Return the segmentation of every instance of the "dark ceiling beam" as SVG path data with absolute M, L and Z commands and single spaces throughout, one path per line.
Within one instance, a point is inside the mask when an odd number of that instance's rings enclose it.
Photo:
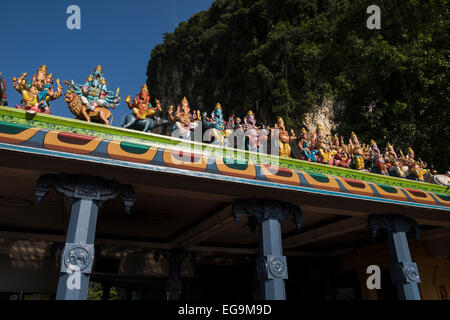
M 362 230 L 367 227 L 367 218 L 353 217 L 351 218 L 347 218 L 338 222 L 329 224 L 319 228 L 304 232 L 294 236 L 292 236 L 283 240 L 283 249 L 290 249 L 303 246 L 312 243 L 317 242 L 352 232 Z
M 174 248 L 179 247 L 188 248 L 205 240 L 229 227 L 233 226 L 235 223 L 231 213 L 232 206 L 230 204 L 224 208 L 203 221 L 197 224 L 182 234 L 178 236 L 170 242 L 170 247 Z

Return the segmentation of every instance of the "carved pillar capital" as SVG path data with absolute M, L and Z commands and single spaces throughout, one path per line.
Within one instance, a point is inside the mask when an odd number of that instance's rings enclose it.
M 236 223 L 239 223 L 242 216 L 245 213 L 259 222 L 270 219 L 281 221 L 290 217 L 293 217 L 298 229 L 300 229 L 303 219 L 303 215 L 301 210 L 299 207 L 286 202 L 276 200 L 256 199 L 250 199 L 248 200 L 240 199 L 233 202 L 232 214 L 235 219 Z
M 134 189 L 130 185 L 119 184 L 118 182 L 101 178 L 88 176 L 61 174 L 57 175 L 53 174 L 45 174 L 40 177 L 36 185 L 34 193 L 35 193 L 37 203 L 41 203 L 48 192 L 50 187 L 54 187 L 57 191 L 65 196 L 72 204 L 77 200 L 81 199 L 94 201 L 99 206 L 101 206 L 103 202 L 122 196 L 124 203 L 124 209 L 128 215 L 135 201 Z
M 384 214 L 376 214 L 372 215 L 369 215 L 368 221 L 368 225 L 371 232 L 372 237 L 375 237 L 377 233 L 381 228 L 391 233 L 396 232 L 403 232 L 412 236 L 414 236 L 418 239 L 421 233 L 421 230 L 416 221 L 408 217 L 400 215 Z

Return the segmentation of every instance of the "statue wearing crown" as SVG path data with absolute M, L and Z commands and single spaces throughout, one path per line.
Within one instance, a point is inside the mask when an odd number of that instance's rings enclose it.
M 168 112 L 169 118 L 174 124 L 172 129 L 173 131 L 172 135 L 185 139 L 191 140 L 193 136 L 190 131 L 197 127 L 198 123 L 193 121 L 193 116 L 190 111 L 190 107 L 188 101 L 185 96 L 177 107 L 176 111 L 174 110 L 174 106 L 170 104 Z
M 208 136 L 210 142 L 214 136 L 213 144 L 223 145 L 226 144 L 225 137 L 226 139 L 226 131 L 225 133 L 226 127 L 225 122 L 223 118 L 223 112 L 221 104 L 217 103 L 215 107 L 213 112 L 211 112 L 211 117 L 207 117 L 205 112 L 203 115 L 202 120 L 202 124 L 207 133 L 206 136 Z
M 370 144 L 369 155 L 369 159 L 371 162 L 371 171 L 375 173 L 386 175 L 388 174 L 388 173 L 384 158 L 379 149 L 375 141 L 371 139 Z
M 104 76 L 102 67 L 98 65 L 85 81 L 84 85 L 75 84 L 73 80 L 68 84 L 70 89 L 80 96 L 82 102 L 88 112 L 95 111 L 97 107 L 110 108 L 114 109 L 120 102 L 119 87 L 115 93 L 108 90 L 106 80 Z
M 7 106 L 8 104 L 6 98 L 6 82 L 4 78 L 3 77 L 3 73 L 0 72 L 0 106 Z
M 165 122 L 155 114 L 162 109 L 160 101 L 156 98 L 156 107 L 153 107 L 150 101 L 150 95 L 149 90 L 147 85 L 145 84 L 131 103 L 131 97 L 127 96 L 125 100 L 128 106 L 132 111 L 132 113 L 125 116 L 122 121 L 121 125 L 122 127 L 146 132 L 149 132 L 156 127 L 160 126 Z
M 351 137 L 349 140 L 349 150 L 352 155 L 355 168 L 355 169 L 360 170 L 364 170 L 364 161 L 366 157 L 366 153 L 363 147 L 361 147 L 359 140 L 356 134 L 352 130 Z
M 415 158 L 415 154 L 412 148 L 408 146 L 406 158 L 405 156 L 404 156 L 402 152 L 401 152 L 403 163 L 405 164 L 406 174 L 406 178 L 409 179 L 413 180 L 424 181 L 424 175 L 428 172 L 425 168 L 424 163 L 421 161 L 417 161 Z
M 244 122 L 243 128 L 245 131 L 245 135 L 248 139 L 247 150 L 255 152 L 258 151 L 259 137 L 259 132 L 256 123 L 257 122 L 254 114 L 252 110 L 249 110 L 243 120 Z
M 62 95 L 62 88 L 58 79 L 56 80 L 57 84 L 57 90 L 54 89 L 53 74 L 49 74 L 45 65 L 42 65 L 32 77 L 32 81 L 26 81 L 27 73 L 23 73 L 19 78 L 13 78 L 13 86 L 22 96 L 22 105 L 20 106 L 16 105 L 17 108 L 25 110 L 29 113 L 33 114 L 36 113 L 50 113 L 50 107 L 49 102 L 58 98 Z
M 311 143 L 308 131 L 304 128 L 302 128 L 300 138 L 298 144 L 300 151 L 300 155 L 302 159 L 307 161 L 314 162 L 318 162 L 317 158 L 318 150 L 311 150 Z
M 278 132 L 278 143 L 279 155 L 283 157 L 289 157 L 291 156 L 291 152 L 290 141 L 294 140 L 297 138 L 293 130 L 289 133 L 287 129 L 285 127 L 284 121 L 282 117 L 279 117 L 277 122 L 274 126 L 276 131 Z

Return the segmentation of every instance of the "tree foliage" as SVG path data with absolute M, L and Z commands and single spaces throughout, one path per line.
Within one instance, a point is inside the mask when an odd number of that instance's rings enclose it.
M 365 142 L 372 138 L 382 146 L 389 142 L 402 149 L 411 146 L 422 159 L 442 171 L 448 168 L 450 160 L 450 54 L 449 43 L 450 25 L 448 0 L 405 0 L 395 1 L 381 0 L 376 3 L 381 9 L 381 30 L 369 30 L 366 26 L 368 1 L 326 0 L 216 0 L 208 11 L 200 12 L 178 26 L 174 33 L 165 34 L 163 43 L 154 47 L 148 67 L 148 83 L 153 93 L 165 103 L 176 103 L 186 95 L 194 108 L 209 110 L 219 101 L 228 112 L 234 111 L 241 116 L 249 109 L 254 110 L 258 118 L 270 124 L 279 116 L 283 116 L 288 126 L 298 130 L 302 125 L 303 115 L 311 111 L 327 97 L 335 101 L 335 120 L 338 132 L 348 136 L 353 129 Z

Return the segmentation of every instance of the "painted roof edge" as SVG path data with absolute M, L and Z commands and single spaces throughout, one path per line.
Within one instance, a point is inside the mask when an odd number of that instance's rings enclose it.
M 289 158 L 279 157 L 236 149 L 225 148 L 203 143 L 188 141 L 167 136 L 149 133 L 145 133 L 133 130 L 110 126 L 52 115 L 42 114 L 29 115 L 25 111 L 8 107 L 0 107 L 0 122 L 12 123 L 27 126 L 73 133 L 104 138 L 109 140 L 128 141 L 172 149 L 188 150 L 200 153 L 212 153 L 239 159 L 250 159 L 258 163 L 271 165 L 275 164 L 280 167 L 301 170 L 306 172 L 317 173 L 338 177 L 360 180 L 388 186 L 394 186 L 446 194 L 450 193 L 449 188 L 442 186 L 428 183 L 359 171 L 353 169 L 349 169 L 331 166 L 324 164 L 313 163 L 301 160 Z

